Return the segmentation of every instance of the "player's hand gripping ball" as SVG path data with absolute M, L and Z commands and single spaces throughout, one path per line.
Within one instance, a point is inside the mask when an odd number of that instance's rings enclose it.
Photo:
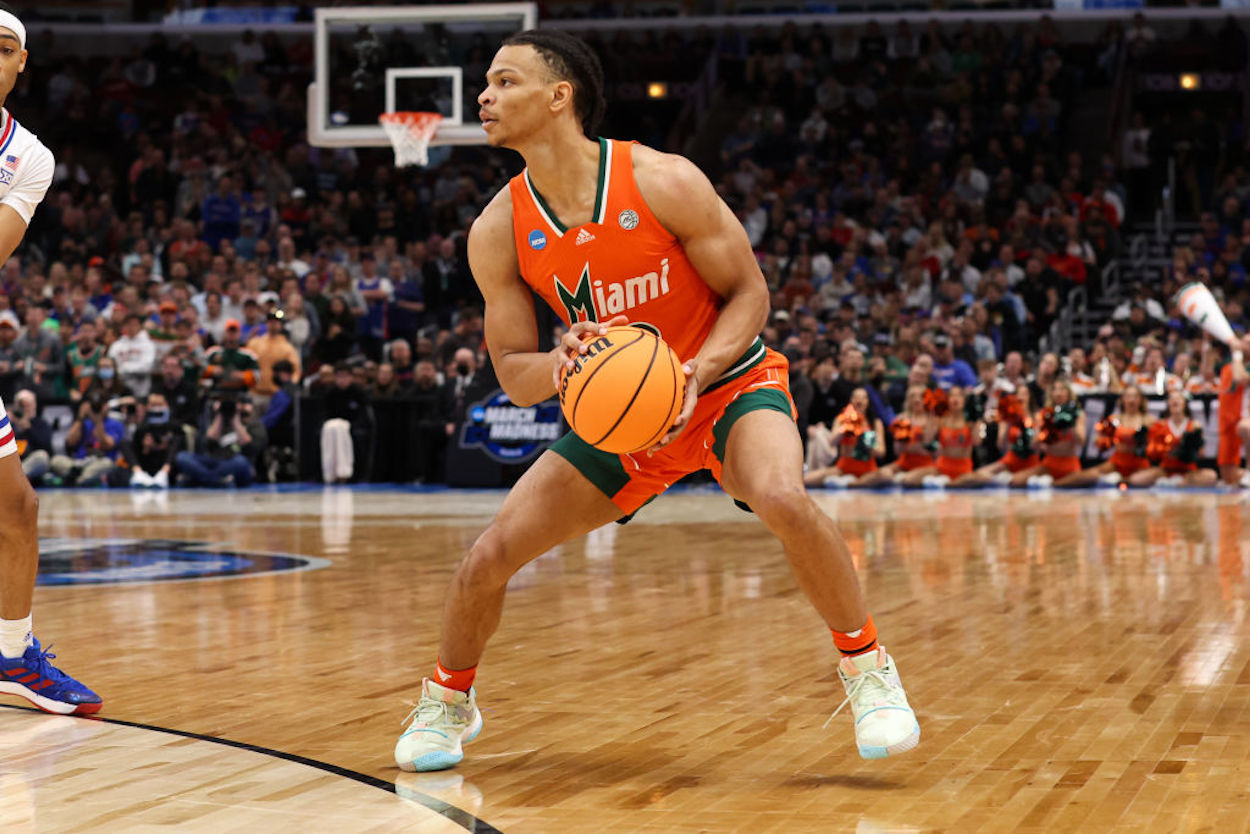
M 686 380 L 681 360 L 664 341 L 649 331 L 633 326 L 608 327 L 602 335 L 589 334 L 585 336 L 588 348 L 560 378 L 559 396 L 564 416 L 575 433 L 592 446 L 613 454 L 634 453 L 650 448 L 663 438 L 679 415 L 684 399 Z

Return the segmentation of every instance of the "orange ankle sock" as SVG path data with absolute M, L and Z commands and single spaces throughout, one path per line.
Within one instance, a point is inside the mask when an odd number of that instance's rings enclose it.
M 831 629 L 835 645 L 842 654 L 848 656 L 854 656 L 877 649 L 877 630 L 870 614 L 866 623 L 858 630 L 844 633 Z
M 448 688 L 466 692 L 472 687 L 476 672 L 477 665 L 466 669 L 458 670 L 446 669 L 439 659 L 436 663 L 436 671 L 432 679 L 440 685 Z

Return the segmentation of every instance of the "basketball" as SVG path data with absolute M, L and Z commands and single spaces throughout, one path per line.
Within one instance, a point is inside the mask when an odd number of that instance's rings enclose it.
M 630 326 L 609 327 L 603 335 L 588 338 L 588 349 L 563 376 L 560 392 L 562 410 L 573 431 L 590 445 L 613 454 L 632 453 L 649 448 L 662 438 L 680 413 L 685 391 L 685 376 L 680 359 L 664 341 L 649 331 Z

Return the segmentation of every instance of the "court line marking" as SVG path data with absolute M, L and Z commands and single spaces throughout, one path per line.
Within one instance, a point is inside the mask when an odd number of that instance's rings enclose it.
M 95 715 L 91 716 L 68 716 L 79 720 L 95 721 L 156 732 L 213 743 L 268 756 L 310 767 L 382 790 L 398 796 L 396 785 L 383 779 L 339 766 L 294 754 L 228 738 L 215 737 L 188 731 Z M 405 789 L 404 798 L 409 798 L 470 832 L 477 834 L 504 834 L 500 830 L 464 810 L 431 796 L 416 791 Z M 47 714 L 33 707 L 11 704 L 0 704 L 0 708 L 29 712 L 41 715 Z

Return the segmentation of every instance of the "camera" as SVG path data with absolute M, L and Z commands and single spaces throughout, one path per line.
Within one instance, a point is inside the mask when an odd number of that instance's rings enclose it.
M 12 419 L 16 421 L 20 421 L 24 419 L 24 409 L 20 406 L 15 406 L 11 408 L 9 413 Z
M 240 402 L 250 401 L 246 392 L 238 389 L 217 389 L 210 394 L 210 399 L 214 404 L 214 408 L 220 415 L 223 421 L 232 421 L 239 409 Z

